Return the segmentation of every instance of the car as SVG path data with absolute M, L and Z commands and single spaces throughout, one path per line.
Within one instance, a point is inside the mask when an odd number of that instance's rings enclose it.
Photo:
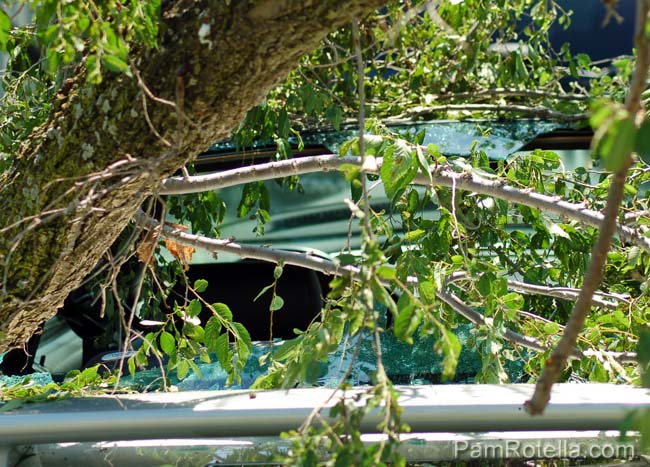
M 343 399 L 353 403 L 363 401 L 377 364 L 371 344 L 359 339 L 345 339 L 306 379 L 305 387 L 263 392 L 250 388 L 268 369 L 262 361 L 271 348 L 280 349 L 319 316 L 330 287 L 329 275 L 296 265 L 285 265 L 273 292 L 284 300 L 280 318 L 271 319 L 272 294 L 256 296 L 273 281 L 275 266 L 256 260 L 241 260 L 226 253 L 196 252 L 183 273 L 185 278 L 159 310 L 170 314 L 186 295 L 185 288 L 203 279 L 216 286 L 203 291 L 206 303 L 226 303 L 254 340 L 250 356 L 237 381 L 212 356 L 209 363 L 193 360 L 194 370 L 183 376 L 173 371 L 162 378 L 158 366 L 165 366 L 168 356 L 140 362 L 145 369 L 123 377 L 124 384 L 155 392 L 135 395 L 88 396 L 80 399 L 28 404 L 8 403 L 0 407 L 0 465 L 130 465 L 256 465 L 272 463 L 291 448 L 289 441 L 278 439 L 279 432 L 298 428 L 314 409 Z M 463 349 L 454 379 L 443 386 L 443 361 L 432 352 L 434 340 L 423 338 L 408 346 L 387 332 L 382 341 L 385 368 L 401 397 L 405 421 L 414 431 L 403 436 L 402 452 L 410 463 L 462 460 L 598 457 L 589 447 L 607 447 L 610 458 L 634 458 L 640 449 L 636 438 L 620 442 L 618 429 L 628 420 L 631 412 L 650 408 L 648 390 L 622 386 L 560 384 L 544 420 L 528 418 L 521 405 L 531 394 L 532 386 L 522 384 L 474 386 L 460 383 L 472 382 L 480 370 L 477 353 Z M 26 377 L 45 385 L 50 381 L 64 381 L 68 372 L 90 370 L 97 365 L 125 369 L 145 343 L 152 324 L 134 314 L 133 328 L 140 334 L 129 350 L 113 316 L 106 315 L 96 292 L 86 287 L 73 292 L 60 312 L 23 348 L 2 356 L 0 385 L 24 384 Z M 350 185 L 337 173 L 320 173 L 300 177 L 310 196 L 285 191 L 273 181 L 265 182 L 265 189 L 273 194 L 272 219 L 264 225 L 264 244 L 283 251 L 298 252 L 329 261 L 342 261 L 341 247 L 349 242 L 348 253 L 355 254 L 361 245 L 356 227 L 350 228 Z M 588 166 L 591 131 L 575 124 L 520 118 L 509 121 L 468 120 L 393 122 L 391 132 L 421 136 L 422 144 L 435 143 L 446 156 L 468 157 L 473 151 L 482 150 L 493 163 L 536 148 L 557 150 L 565 167 Z M 273 143 L 261 141 L 243 151 L 227 140 L 216 144 L 196 160 L 196 172 L 206 173 L 275 159 L 277 150 Z M 356 132 L 353 126 L 337 131 L 306 132 L 292 150 L 295 158 L 336 153 Z M 244 245 L 258 245 L 258 219 L 241 218 L 234 210 L 224 212 L 219 233 Z M 377 429 L 378 411 L 371 412 L 363 427 L 363 442 L 370 443 L 383 439 Z M 121 291 L 131 298 L 137 294 L 136 271 L 147 267 L 133 260 Z M 391 202 L 380 182 L 372 190 L 372 207 L 390 213 Z M 217 193 L 230 206 L 236 206 L 242 187 L 231 187 Z M 510 382 L 525 381 L 522 362 L 514 362 L 507 370 Z M 472 325 L 464 324 L 453 330 L 463 344 L 472 338 Z M 616 35 L 617 54 L 630 51 L 626 35 Z M 435 220 L 438 213 L 435 201 L 426 206 L 426 214 Z M 390 314 L 379 308 L 385 329 L 393 325 Z M 354 389 L 332 392 L 344 377 Z M 172 264 L 174 257 L 163 252 L 163 259 Z M 157 393 L 161 386 L 178 392 Z M 511 225 L 511 229 L 526 229 L 526 224 Z
M 307 194 L 288 190 L 271 180 L 264 183 L 274 202 L 271 209 L 271 221 L 265 226 L 264 243 L 280 250 L 305 252 L 334 261 L 347 241 L 352 252 L 361 246 L 358 226 L 350 227 L 350 212 L 344 201 L 351 196 L 349 183 L 335 171 L 303 175 L 299 180 Z M 7 375 L 29 374 L 35 371 L 46 372 L 60 382 L 68 372 L 100 363 L 110 365 L 122 359 L 121 339 L 115 337 L 109 316 L 102 316 L 101 302 L 91 288 L 83 287 L 71 294 L 62 310 L 44 326 L 43 333 L 32 338 L 25 351 L 16 349 L 4 357 L 0 370 Z M 508 122 L 460 121 L 409 122 L 391 125 L 392 132 L 415 135 L 419 133 L 424 145 L 435 142 L 447 156 L 469 157 L 471 151 L 483 150 L 494 163 L 520 151 L 562 147 L 564 164 L 571 167 L 587 164 L 591 131 L 558 122 L 522 119 Z M 228 305 L 258 344 L 258 354 L 264 354 L 263 342 L 269 340 L 271 294 L 254 299 L 272 279 L 274 264 L 244 259 L 221 253 L 216 259 L 212 253 L 200 250 L 195 252 L 182 281 L 189 285 L 202 278 L 219 287 L 208 287 L 202 295 L 207 303 L 223 302 Z M 298 266 L 286 265 L 277 285 L 277 294 L 283 298 L 282 318 L 274 319 L 272 337 L 285 340 L 295 337 L 294 329 L 305 330 L 319 313 L 329 290 L 330 278 L 325 274 Z M 261 142 L 252 150 L 240 153 L 233 143 L 224 142 L 216 145 L 198 158 L 194 167 L 200 173 L 222 170 L 242 164 L 266 162 L 275 156 L 275 147 Z M 258 220 L 238 216 L 236 206 L 242 194 L 241 185 L 218 190 L 218 195 L 230 208 L 225 212 L 220 228 L 222 237 L 235 239 L 242 245 L 259 243 L 260 237 L 254 233 Z M 400 349 L 399 353 L 410 356 L 395 361 L 392 375 L 398 381 L 417 379 L 440 382 L 440 359 L 432 366 L 416 367 L 408 346 L 388 335 L 386 344 Z M 306 133 L 302 136 L 304 149 L 295 153 L 294 158 L 338 152 L 342 144 L 357 133 L 353 128 L 340 131 L 322 131 Z M 476 355 L 463 354 L 456 381 L 471 381 L 478 370 Z M 390 201 L 379 182 L 372 191 L 372 206 L 377 210 L 390 210 Z M 170 301 L 185 295 L 183 285 L 170 294 Z M 458 328 L 464 343 L 469 337 L 470 325 Z M 437 205 L 430 203 L 426 215 L 437 218 Z M 139 332 L 148 332 L 136 316 L 134 325 Z M 161 253 L 169 262 L 175 259 L 163 248 Z M 257 377 L 261 370 L 250 360 Z M 422 349 L 430 347 L 432 342 L 422 341 Z M 204 377 L 202 383 L 189 380 L 204 387 L 209 387 Z M 513 368 L 513 381 L 521 371 Z M 140 266 L 135 262 L 130 266 L 137 270 Z M 487 137 L 484 129 L 490 126 L 490 133 Z M 223 387 L 224 380 L 212 387 Z M 250 383 L 256 378 L 250 377 L 246 380 Z M 424 350 L 427 361 L 431 356 Z M 209 316 L 203 316 L 204 325 Z

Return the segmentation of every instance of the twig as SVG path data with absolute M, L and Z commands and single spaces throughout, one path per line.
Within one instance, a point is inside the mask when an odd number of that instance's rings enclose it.
M 116 378 L 115 387 L 117 389 L 122 374 L 122 370 L 130 342 L 131 333 L 138 303 L 146 275 L 148 270 L 148 266 L 153 256 L 155 248 L 151 248 L 146 259 L 146 260 L 142 266 L 142 270 L 137 283 L 128 321 L 125 328 L 125 339 L 124 337 L 122 352 L 120 358 L 120 370 L 119 370 Z M 163 388 L 167 391 L 167 383 L 163 373 Z M 160 229 L 161 221 L 155 221 L 157 225 L 156 229 Z M 164 208 L 161 217 L 163 220 L 165 217 L 165 211 Z M 152 204 L 150 204 L 148 209 L 152 210 Z M 116 298 L 119 303 L 119 297 Z
M 331 154 L 320 156 L 313 156 L 254 165 L 207 175 L 195 176 L 185 179 L 181 177 L 174 177 L 164 180 L 159 193 L 163 195 L 195 193 L 228 187 L 257 181 L 316 172 L 324 172 L 336 170 L 345 164 L 362 165 L 360 157 L 341 157 Z M 534 208 L 578 221 L 589 226 L 600 228 L 603 218 L 602 213 L 588 209 L 583 205 L 565 201 L 560 198 L 541 194 L 525 189 L 521 189 L 506 185 L 500 180 L 488 180 L 470 172 L 455 172 L 444 167 L 440 167 L 431 173 L 431 179 L 425 174 L 419 172 L 412 183 L 425 186 L 435 185 L 449 187 L 456 185 L 457 189 L 470 191 Z M 637 230 L 626 226 L 619 226 L 615 228 L 618 236 L 633 243 L 646 251 L 650 251 L 650 240 Z M 364 172 L 378 174 L 383 160 L 375 157 L 376 166 L 365 163 Z
M 352 21 L 352 31 L 355 55 L 357 67 L 358 83 L 359 108 L 358 117 L 359 145 L 360 156 L 363 168 L 366 164 L 365 141 L 364 135 L 365 129 L 365 103 L 364 80 L 364 73 L 365 69 L 362 54 L 358 26 L 357 21 Z M 367 177 L 363 174 L 361 177 L 364 215 L 363 224 L 367 238 L 372 238 L 372 231 L 370 221 L 370 212 L 368 190 Z
M 525 404 L 526 411 L 532 415 L 542 414 L 550 399 L 550 395 L 553 384 L 557 381 L 575 345 L 591 306 L 593 295 L 601 281 L 612 237 L 616 229 L 616 221 L 624 192 L 624 187 L 628 170 L 632 162 L 631 154 L 627 154 L 622 167 L 613 174 L 599 234 L 583 284 L 580 294 L 565 328 L 563 335 L 547 361 L 541 376 L 536 385 L 533 396 Z M 650 0 L 637 0 L 635 43 L 637 47 L 637 60 L 626 102 L 626 109 L 632 117 L 636 116 L 641 106 L 640 99 L 644 89 L 650 60 L 649 44 L 645 32 Z

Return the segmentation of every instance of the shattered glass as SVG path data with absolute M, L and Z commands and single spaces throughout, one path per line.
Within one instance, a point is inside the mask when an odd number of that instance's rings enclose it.
M 436 144 L 445 156 L 469 156 L 473 143 L 477 142 L 476 148 L 484 151 L 491 160 L 502 160 L 520 149 L 540 135 L 562 128 L 566 128 L 566 123 L 525 119 L 515 121 L 453 120 L 394 125 L 389 128 L 396 133 L 408 132 L 414 135 L 421 131 L 425 132 L 423 145 Z M 323 131 L 305 132 L 301 136 L 305 146 L 323 146 L 333 153 L 337 153 L 342 143 L 358 135 L 358 129 L 349 128 L 338 131 Z M 238 150 L 231 140 L 225 140 L 212 146 L 209 151 L 213 155 Z M 275 146 L 273 141 L 258 141 L 251 148 L 256 149 Z M 297 138 L 289 138 L 290 143 L 298 145 Z

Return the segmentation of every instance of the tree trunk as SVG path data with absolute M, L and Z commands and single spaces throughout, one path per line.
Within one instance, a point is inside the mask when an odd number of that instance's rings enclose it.
M 288 0 L 239 1 L 179 0 L 165 10 L 161 22 L 158 49 L 132 52 L 133 75 L 106 73 L 100 85 L 86 84 L 83 64 L 55 97 L 54 109 L 47 122 L 32 133 L 19 152 L 12 168 L 0 176 L 0 309 L 0 352 L 20 346 L 38 329 L 39 324 L 53 316 L 70 291 L 78 287 L 133 216 L 145 197 L 153 193 L 163 177 L 170 175 L 217 140 L 227 137 L 249 108 L 261 101 L 297 64 L 300 57 L 317 46 L 320 40 L 330 31 L 378 7 L 383 0 L 315 0 L 299 2 Z

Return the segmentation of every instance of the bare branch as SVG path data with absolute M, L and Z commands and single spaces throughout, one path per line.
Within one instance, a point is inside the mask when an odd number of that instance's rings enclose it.
M 548 286 L 528 283 L 510 279 L 506 279 L 508 288 L 517 292 L 532 295 L 542 295 L 567 300 L 575 301 L 579 295 L 580 289 L 568 287 Z M 609 309 L 614 309 L 618 308 L 618 302 L 622 302 L 630 305 L 630 300 L 626 297 L 618 294 L 596 291 L 593 298 L 594 304 Z M 447 284 L 474 279 L 464 272 L 459 271 L 452 274 L 447 280 Z
M 593 250 L 591 259 L 580 294 L 560 340 L 547 361 L 543 372 L 536 385 L 533 396 L 525 404 L 526 411 L 532 415 L 542 414 L 550 399 L 550 395 L 553 384 L 557 381 L 575 345 L 591 306 L 593 295 L 601 281 L 611 241 L 617 226 L 616 220 L 623 197 L 627 173 L 632 162 L 631 154 L 627 154 L 622 167 L 613 174 L 603 220 L 600 227 L 599 236 Z M 644 89 L 650 60 L 650 47 L 645 32 L 650 6 L 650 0 L 637 0 L 635 43 L 637 47 L 637 60 L 629 92 L 626 101 L 626 110 L 634 117 L 641 107 L 641 95 Z
M 221 252 L 234 254 L 243 259 L 254 259 L 276 263 L 283 263 L 307 268 L 322 272 L 329 275 L 339 275 L 348 276 L 359 273 L 359 269 L 351 266 L 340 266 L 327 259 L 306 253 L 299 253 L 260 246 L 246 245 L 237 243 L 228 239 L 219 239 L 188 233 L 166 224 L 162 227 L 161 234 L 179 244 L 203 249 L 212 252 Z M 136 221 L 149 229 L 158 228 L 159 222 L 139 210 L 135 217 Z
M 343 157 L 333 154 L 318 156 L 312 156 L 253 165 L 212 174 L 189 177 L 172 177 L 164 180 L 159 193 L 165 195 L 201 192 L 258 181 L 316 172 L 325 172 L 339 169 L 344 164 L 362 165 L 361 158 L 349 156 Z M 500 180 L 489 180 L 469 172 L 455 172 L 441 166 L 431 174 L 432 182 L 426 174 L 419 173 L 412 183 L 429 187 L 433 185 L 452 187 L 485 195 L 534 208 L 578 221 L 584 224 L 599 228 L 604 216 L 599 212 L 588 209 L 583 205 L 565 201 L 558 197 L 554 197 L 506 185 Z M 633 243 L 646 251 L 650 251 L 650 240 L 637 230 L 626 226 L 616 225 L 616 232 L 619 237 Z M 382 158 L 375 158 L 376 165 L 367 163 L 363 166 L 366 173 L 378 174 L 382 163 Z
M 508 280 L 508 284 L 509 288 L 515 291 L 526 294 L 535 294 L 548 296 L 566 300 L 576 300 L 579 295 L 580 289 L 565 287 L 552 287 L 533 284 L 528 284 L 523 282 L 512 280 Z M 617 301 L 621 302 L 630 303 L 628 299 L 617 294 L 611 294 L 597 291 L 593 297 L 593 303 L 598 306 L 613 310 L 618 308 L 618 303 L 605 299 L 612 298 Z

